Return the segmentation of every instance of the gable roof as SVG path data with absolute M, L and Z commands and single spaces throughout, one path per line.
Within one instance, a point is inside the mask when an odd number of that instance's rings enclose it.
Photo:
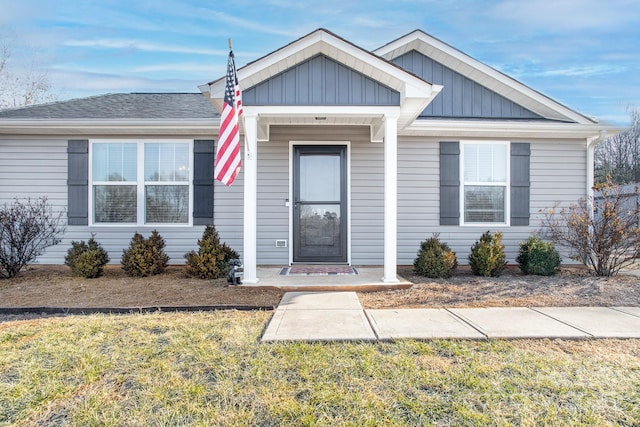
M 205 97 L 199 93 L 116 93 L 44 104 L 34 105 L 20 108 L 0 110 L 0 119 L 33 119 L 44 120 L 48 119 L 71 120 L 84 119 L 88 120 L 163 119 L 193 119 L 204 118 L 209 119 L 218 114 Z
M 400 106 L 400 93 L 322 54 L 318 54 L 314 57 L 296 65 L 242 92 L 242 105 L 348 105 L 352 106 L 357 105 L 365 106 L 377 105 Z
M 399 130 L 412 123 L 418 115 L 438 94 L 443 87 L 428 82 L 385 59 L 359 47 L 325 29 L 320 28 L 269 54 L 238 69 L 237 72 L 240 88 L 244 91 L 257 85 L 318 55 L 323 55 L 399 93 L 400 97 L 400 108 L 398 122 Z M 216 108 L 220 111 L 224 95 L 225 77 L 200 86 L 200 90 L 209 97 Z
M 414 50 L 463 75 L 509 100 L 547 119 L 551 120 L 584 124 L 594 124 L 598 121 L 583 115 L 567 107 L 495 69 L 473 58 L 432 36 L 420 30 L 416 30 L 375 50 L 374 53 L 383 57 L 388 60 L 392 60 Z

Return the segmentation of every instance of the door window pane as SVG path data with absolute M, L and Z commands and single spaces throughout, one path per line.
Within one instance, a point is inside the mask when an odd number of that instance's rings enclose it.
M 340 205 L 325 205 L 309 204 L 301 206 L 300 219 L 300 224 L 301 242 L 304 247 L 316 255 L 334 255 L 334 251 L 340 249 Z M 314 249 L 308 247 L 316 247 Z M 319 248 L 324 246 L 324 249 Z
M 300 170 L 300 190 L 299 195 L 301 201 L 340 201 L 341 195 L 340 189 L 341 177 L 341 173 L 340 165 L 341 159 L 340 155 L 301 155 L 299 168 Z

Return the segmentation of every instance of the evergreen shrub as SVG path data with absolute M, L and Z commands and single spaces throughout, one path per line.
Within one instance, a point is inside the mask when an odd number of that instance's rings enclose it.
M 479 240 L 475 242 L 471 249 L 469 257 L 469 263 L 474 275 L 489 277 L 499 277 L 506 266 L 505 247 L 502 243 L 502 232 L 492 234 L 489 230 L 483 234 Z
M 447 244 L 440 241 L 438 234 L 434 234 L 432 237 L 422 242 L 416 258 L 413 265 L 417 274 L 431 278 L 447 278 L 451 276 L 458 264 L 455 252 L 453 252 Z
M 524 274 L 528 274 L 548 276 L 555 274 L 559 269 L 561 261 L 559 253 L 551 242 L 546 242 L 536 236 L 532 236 L 520 244 L 519 251 L 516 261 Z
M 239 254 L 225 243 L 221 243 L 218 233 L 213 225 L 208 225 L 205 229 L 202 237 L 198 242 L 198 253 L 192 250 L 184 255 L 186 262 L 186 274 L 192 277 L 197 277 L 203 279 L 214 279 L 224 277 L 229 270 L 229 260 L 239 258 Z
M 169 257 L 164 250 L 166 243 L 157 230 L 153 230 L 149 238 L 145 239 L 142 235 L 136 232 L 133 237 L 128 248 L 124 250 L 121 261 L 122 267 L 126 274 L 133 277 L 145 277 L 163 273 L 168 265 Z
M 65 265 L 70 267 L 73 275 L 86 278 L 95 278 L 100 277 L 103 273 L 104 266 L 109 262 L 109 257 L 107 252 L 95 239 L 93 233 L 88 242 L 82 241 L 78 242 L 74 241 L 71 242 L 71 247 L 67 252 L 65 259 Z

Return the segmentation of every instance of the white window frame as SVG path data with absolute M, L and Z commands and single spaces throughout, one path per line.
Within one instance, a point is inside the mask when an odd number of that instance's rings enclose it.
M 188 227 L 193 226 L 193 170 L 194 166 L 193 153 L 193 140 L 189 139 L 169 139 L 155 138 L 153 139 L 98 139 L 90 140 L 89 147 L 89 162 L 88 175 L 89 195 L 88 199 L 89 207 L 89 225 L 95 227 L 138 227 L 142 226 L 155 228 L 166 227 Z M 145 191 L 147 183 L 150 185 L 175 185 L 175 182 L 163 182 L 145 181 L 144 170 L 144 149 L 146 143 L 171 144 L 188 144 L 189 160 L 189 173 L 187 185 L 189 189 L 188 192 L 189 201 L 188 212 L 188 221 L 184 223 L 145 223 L 146 209 Z M 94 201 L 94 185 L 102 185 L 106 183 L 99 181 L 93 182 L 93 151 L 94 144 L 105 144 L 103 143 L 130 144 L 136 144 L 137 154 L 137 161 L 136 170 L 137 174 L 135 182 L 131 181 L 128 185 L 135 185 L 137 189 L 137 221 L 129 223 L 113 222 L 115 223 L 95 222 Z
M 510 226 L 510 190 L 511 186 L 510 177 L 510 145 L 511 141 L 489 140 L 464 140 L 460 142 L 460 161 L 459 168 L 460 192 L 459 196 L 460 214 L 460 225 L 470 227 L 483 227 Z M 465 181 L 465 157 L 465 145 L 505 145 L 506 149 L 506 181 L 502 182 L 485 182 Z M 493 186 L 505 188 L 505 203 L 504 222 L 465 222 L 465 186 L 481 186 L 486 187 Z

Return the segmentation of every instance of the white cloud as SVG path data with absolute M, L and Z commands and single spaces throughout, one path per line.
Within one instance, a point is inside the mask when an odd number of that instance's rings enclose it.
M 540 30 L 555 33 L 560 33 L 576 31 L 605 30 L 615 30 L 622 26 L 631 24 L 635 25 L 639 19 L 640 3 L 635 0 L 529 0 L 503 0 L 489 9 L 489 16 L 500 19 L 514 27 L 527 31 L 535 31 Z
M 546 76 L 563 76 L 567 77 L 580 76 L 582 77 L 587 76 L 594 76 L 614 74 L 626 71 L 626 67 L 603 65 L 585 65 L 583 66 L 579 66 L 557 69 L 553 69 L 542 71 L 539 75 Z
M 128 92 L 198 92 L 198 85 L 204 83 L 208 79 L 156 79 L 116 74 L 99 73 L 86 71 L 56 69 L 51 74 L 52 84 L 68 97 L 80 97 L 94 94 Z
M 214 64 L 210 63 L 196 63 L 193 62 L 189 63 L 165 63 L 140 66 L 131 68 L 131 72 L 139 73 L 176 72 L 193 74 L 194 73 L 200 73 L 198 74 L 206 73 L 213 76 L 223 76 L 226 71 L 226 63 L 218 63 Z
M 185 46 L 154 43 L 141 40 L 113 39 L 96 39 L 94 40 L 71 40 L 64 42 L 64 46 L 77 47 L 99 48 L 110 49 L 133 49 L 142 51 L 189 54 L 220 56 L 227 56 L 228 50 L 207 49 Z
M 260 22 L 246 19 L 231 15 L 226 13 L 213 10 L 208 10 L 204 9 L 204 15 L 213 18 L 214 22 L 218 21 L 233 25 L 234 27 L 246 29 L 260 33 L 291 37 L 298 37 L 297 31 L 289 25 L 282 25 L 280 21 L 271 25 L 266 25 Z

